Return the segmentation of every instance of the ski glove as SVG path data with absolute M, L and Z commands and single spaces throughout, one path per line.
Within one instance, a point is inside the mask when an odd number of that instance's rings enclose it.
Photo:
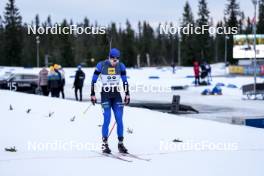
M 95 96 L 91 96 L 91 101 L 93 105 L 95 105 L 97 101 Z
M 125 105 L 128 105 L 130 102 L 130 96 L 128 95 L 126 95 L 124 101 Z

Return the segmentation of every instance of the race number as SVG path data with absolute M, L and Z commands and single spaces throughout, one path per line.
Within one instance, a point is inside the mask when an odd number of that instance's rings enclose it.
M 8 86 L 11 92 L 12 91 L 17 91 L 17 87 L 15 82 L 8 82 Z

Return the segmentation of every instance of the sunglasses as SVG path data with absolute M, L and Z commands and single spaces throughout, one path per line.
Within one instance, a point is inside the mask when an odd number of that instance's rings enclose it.
M 110 58 L 110 60 L 114 62 L 118 62 L 119 60 L 119 58 L 113 57 L 115 58 Z

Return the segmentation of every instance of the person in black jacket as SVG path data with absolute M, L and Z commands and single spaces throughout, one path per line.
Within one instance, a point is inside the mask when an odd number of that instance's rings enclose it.
M 80 65 L 78 65 L 78 70 L 77 70 L 75 75 L 74 86 L 73 86 L 75 89 L 75 95 L 76 101 L 79 101 L 78 96 L 78 94 L 77 94 L 79 90 L 80 97 L 80 101 L 82 101 L 82 91 L 83 85 L 85 78 L 85 74 L 82 70 L 82 66 Z

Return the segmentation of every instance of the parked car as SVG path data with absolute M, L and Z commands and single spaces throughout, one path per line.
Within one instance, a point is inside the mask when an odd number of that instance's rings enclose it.
M 2 89 L 6 88 L 7 81 L 13 74 L 10 72 L 5 72 L 3 76 L 2 74 L 0 77 L 0 89 Z
M 38 75 L 36 74 L 32 74 L 16 73 L 12 73 L 8 75 L 8 74 L 5 75 L 0 78 L 0 88 L 3 89 L 9 89 L 7 90 L 22 92 L 36 94 L 38 93 Z

